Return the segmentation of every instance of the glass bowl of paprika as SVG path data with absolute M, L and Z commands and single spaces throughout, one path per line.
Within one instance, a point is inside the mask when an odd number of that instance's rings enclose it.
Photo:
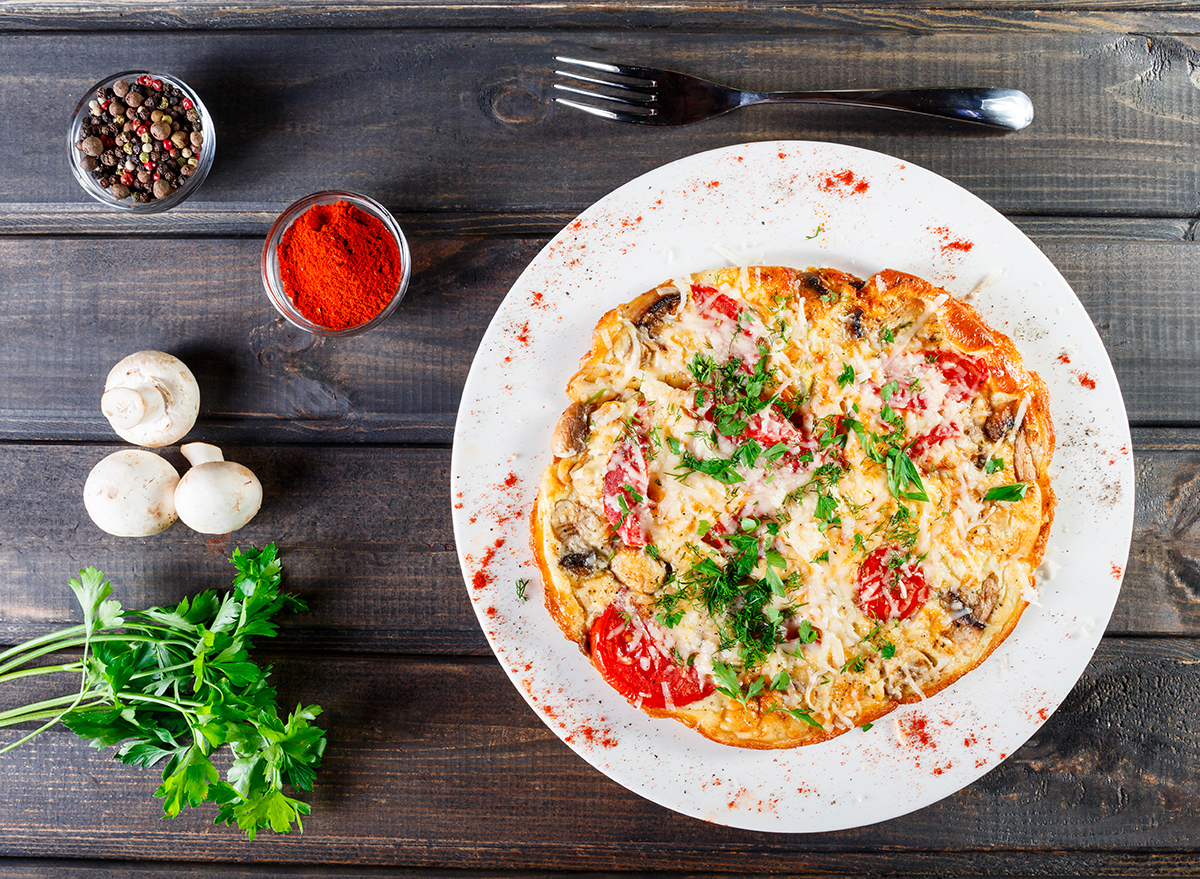
M 364 195 L 340 190 L 316 192 L 291 204 L 273 224 L 263 247 L 261 270 L 263 285 L 273 305 L 286 320 L 309 334 L 334 337 L 355 335 L 376 326 L 389 317 L 404 296 L 409 282 L 411 265 L 409 247 L 401 229 L 385 207 Z

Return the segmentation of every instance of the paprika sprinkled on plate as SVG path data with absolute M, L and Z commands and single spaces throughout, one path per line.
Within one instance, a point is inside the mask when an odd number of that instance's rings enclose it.
M 279 272 L 285 292 L 297 311 L 314 323 L 332 330 L 345 330 L 365 323 L 380 313 L 396 293 L 402 270 L 400 251 L 393 235 L 379 219 L 344 200 L 331 204 L 316 204 L 300 215 L 284 233 L 278 249 Z

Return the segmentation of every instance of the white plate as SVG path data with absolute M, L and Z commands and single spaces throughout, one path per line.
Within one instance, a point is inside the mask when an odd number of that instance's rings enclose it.
M 1066 697 L 1094 653 L 1117 597 L 1131 537 L 1134 481 L 1130 437 L 1121 393 L 1102 343 L 1075 294 L 1038 248 L 1001 215 L 966 190 L 926 170 L 881 154 L 833 144 L 767 141 L 715 150 L 668 164 L 629 182 L 584 212 L 544 248 L 512 287 L 483 338 L 466 383 L 457 422 L 452 467 L 455 536 L 470 599 L 499 661 L 534 710 L 572 749 L 610 778 L 664 807 L 720 824 L 766 831 L 835 831 L 899 816 L 948 796 L 985 774 L 1026 741 Z M 612 690 L 547 615 L 528 540 L 528 517 L 556 419 L 568 403 L 564 389 L 602 313 L 672 277 L 730 264 L 726 257 L 745 264 L 835 267 L 864 277 L 885 267 L 911 272 L 969 298 L 989 323 L 1014 337 L 1026 360 L 1049 384 L 1058 444 L 1051 473 L 1059 504 L 1039 587 L 1039 604 L 1029 607 L 1013 634 L 983 665 L 933 698 L 901 708 L 866 731 L 853 730 L 827 743 L 786 751 L 753 751 L 714 744 L 675 721 L 649 718 Z M 529 579 L 526 602 L 518 598 L 517 579 Z

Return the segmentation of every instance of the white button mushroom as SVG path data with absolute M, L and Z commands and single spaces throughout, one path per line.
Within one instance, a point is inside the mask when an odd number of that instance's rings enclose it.
M 142 446 L 157 447 L 169 445 L 181 439 L 194 425 L 199 409 L 199 388 L 194 376 L 184 363 L 170 354 L 153 350 L 146 350 L 128 356 L 113 367 L 107 378 L 101 404 L 101 410 L 119 436 L 126 441 Z
M 165 530 L 177 519 L 174 494 L 180 476 L 171 464 L 156 454 L 144 450 L 128 449 L 111 454 L 96 464 L 87 478 L 84 489 L 85 508 L 96 525 L 109 534 L 126 537 L 149 536 Z
M 175 491 L 175 507 L 181 520 L 195 531 L 207 534 L 224 534 L 237 530 L 249 522 L 259 510 L 262 498 L 262 487 L 256 476 L 245 466 L 224 460 L 221 450 L 215 446 L 204 443 L 190 443 L 181 446 L 181 452 L 193 466 L 180 481 Z

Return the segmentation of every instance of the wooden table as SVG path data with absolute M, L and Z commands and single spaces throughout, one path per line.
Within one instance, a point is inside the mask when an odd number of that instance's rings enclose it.
M 421 875 L 611 872 L 1200 874 L 1200 839 L 1200 676 L 1200 287 L 1194 229 L 1200 210 L 1200 14 L 1195 4 L 937 0 L 918 10 L 832 0 L 816 8 L 744 0 L 491 3 L 479 9 L 439 0 L 368 0 L 345 7 L 189 0 L 172 5 L 6 0 L 0 13 L 0 603 L 0 643 L 10 644 L 78 619 L 65 581 L 85 564 L 104 569 L 129 607 L 159 604 L 229 582 L 232 538 L 207 539 L 179 526 L 151 539 L 111 539 L 90 523 L 80 499 L 90 466 L 120 445 L 97 409 L 105 372 L 125 354 L 147 347 L 175 352 L 197 372 L 204 401 L 192 438 L 215 442 L 262 477 L 268 501 L 235 543 L 280 544 L 290 586 L 312 604 L 260 652 L 273 662 L 283 703 L 320 702 L 330 743 L 304 833 L 245 840 L 199 812 L 161 823 L 155 772 L 124 766 L 58 729 L 0 758 L 0 876 L 395 875 L 385 867 L 421 868 Z M 730 143 L 783 138 L 833 141 L 883 151 L 950 177 L 1006 214 L 1043 249 L 1075 289 L 1109 348 L 1133 423 L 1138 493 L 1134 542 L 1121 598 L 1097 655 L 1067 701 L 1032 740 L 977 783 L 931 807 L 883 824 L 821 835 L 774 835 L 721 828 L 669 812 L 625 790 L 577 758 L 530 710 L 496 663 L 470 609 L 453 547 L 448 484 L 452 431 L 461 389 L 483 329 L 522 268 L 569 218 L 618 185 L 669 160 Z M 607 124 L 549 103 L 551 56 L 603 50 L 613 58 L 673 67 L 758 88 L 979 84 L 1019 87 L 1032 95 L 1038 117 L 1024 133 L 1004 135 L 865 109 L 759 107 L 691 128 L 652 130 Z M 294 198 L 327 187 L 364 191 L 389 206 L 409 233 L 415 263 L 407 301 L 383 327 L 358 338 L 326 343 L 290 328 L 270 307 L 257 276 L 263 237 L 276 214 Z M 92 204 L 70 177 L 63 133 L 76 99 L 101 76 L 137 66 L 175 72 L 204 95 L 220 131 L 217 163 L 199 194 L 166 215 L 133 219 Z

